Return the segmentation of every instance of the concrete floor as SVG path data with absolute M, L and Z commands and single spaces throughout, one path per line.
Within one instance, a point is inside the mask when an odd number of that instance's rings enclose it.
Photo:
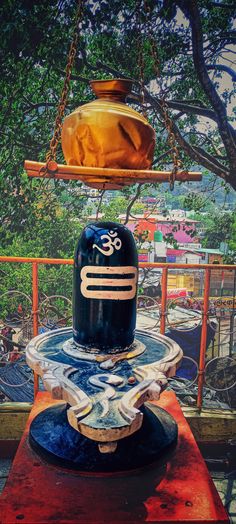
M 12 461 L 12 459 L 6 458 L 2 459 L 0 459 L 0 493 L 1 493 L 4 487 L 8 476 Z
M 220 472 L 211 472 L 212 477 L 215 485 L 223 503 L 227 510 L 230 516 L 232 524 L 236 524 L 236 470 L 228 473 Z

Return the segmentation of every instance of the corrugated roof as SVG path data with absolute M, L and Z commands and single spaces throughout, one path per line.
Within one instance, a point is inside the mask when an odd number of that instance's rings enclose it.
M 129 217 L 129 221 L 142 220 L 155 220 L 158 222 L 174 223 L 178 222 L 191 223 L 199 223 L 199 221 L 191 219 L 189 219 L 185 217 L 179 218 L 169 217 L 165 217 L 161 215 L 153 214 L 146 216 L 142 214 L 131 215 L 133 217 Z M 127 216 L 124 214 L 120 214 L 118 218 L 123 219 Z
M 216 254 L 223 255 L 224 253 L 218 249 L 204 248 L 198 248 L 200 249 L 196 249 L 193 251 L 197 252 L 209 254 Z
M 187 253 L 192 253 L 197 255 L 200 256 L 196 251 L 188 249 L 177 249 L 167 248 L 167 255 L 181 256 Z

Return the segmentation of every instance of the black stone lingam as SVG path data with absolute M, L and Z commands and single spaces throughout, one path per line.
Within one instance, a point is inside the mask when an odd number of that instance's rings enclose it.
M 131 469 L 151 463 L 159 457 L 161 452 L 177 441 L 177 426 L 172 417 L 159 407 L 154 410 L 143 405 L 146 400 L 158 398 L 167 381 L 166 374 L 172 374 L 181 358 L 181 350 L 174 342 L 161 335 L 146 333 L 135 329 L 138 274 L 138 255 L 133 235 L 125 226 L 111 222 L 87 224 L 81 235 L 75 251 L 73 293 L 73 328 L 63 328 L 39 336 L 32 340 L 26 350 L 28 364 L 42 377 L 45 386 L 54 397 L 69 402 L 51 407 L 36 416 L 30 427 L 30 442 L 34 449 L 49 460 L 63 466 L 86 471 L 112 472 Z
M 136 246 L 132 233 L 122 225 L 110 222 L 90 223 L 84 230 L 79 240 L 75 251 L 74 268 L 73 303 L 73 337 L 75 342 L 80 345 L 103 352 L 119 352 L 133 344 L 135 331 L 138 264 L 138 258 Z

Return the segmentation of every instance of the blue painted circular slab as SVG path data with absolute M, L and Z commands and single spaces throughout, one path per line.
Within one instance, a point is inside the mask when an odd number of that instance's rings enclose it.
M 67 420 L 67 413 L 68 405 L 61 404 L 46 409 L 37 416 L 33 421 L 30 428 L 30 443 L 37 453 L 50 462 L 62 467 L 78 470 L 82 472 L 106 473 L 128 471 L 149 465 L 155 462 L 176 443 L 178 433 L 177 424 L 171 415 L 164 410 L 155 406 L 155 413 L 145 405 L 142 409 L 144 416 L 142 427 L 134 434 L 119 441 L 116 451 L 112 453 L 100 453 L 97 442 L 88 439 L 71 427 Z

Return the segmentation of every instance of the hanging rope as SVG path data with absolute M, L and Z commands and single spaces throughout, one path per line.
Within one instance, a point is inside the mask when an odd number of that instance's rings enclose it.
M 53 135 L 50 141 L 50 147 L 46 155 L 46 168 L 43 168 L 45 172 L 47 172 L 53 175 L 57 168 L 56 159 L 56 153 L 57 147 L 61 137 L 62 122 L 64 115 L 68 97 L 70 85 L 70 80 L 75 58 L 78 44 L 80 28 L 80 24 L 82 20 L 83 12 L 83 0 L 78 0 L 78 5 L 75 18 L 75 24 L 72 41 L 70 47 L 66 69 L 64 83 L 59 103 L 57 109 L 57 114 L 55 122 Z

